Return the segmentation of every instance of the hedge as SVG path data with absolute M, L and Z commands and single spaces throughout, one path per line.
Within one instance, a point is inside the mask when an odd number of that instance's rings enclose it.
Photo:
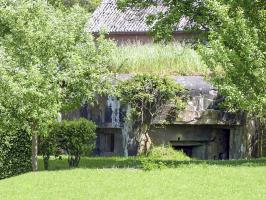
M 29 135 L 25 132 L 19 131 L 21 132 L 15 133 L 4 133 L 0 132 L 0 179 L 1 179 L 21 174 L 27 172 L 31 170 L 31 139 Z

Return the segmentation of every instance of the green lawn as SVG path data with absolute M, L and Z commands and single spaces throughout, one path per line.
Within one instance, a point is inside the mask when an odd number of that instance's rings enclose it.
M 203 161 L 174 162 L 171 164 L 172 168 L 167 168 L 159 170 L 145 171 L 139 169 L 140 160 L 133 158 L 83 158 L 79 169 L 68 170 L 66 160 L 60 161 L 54 159 L 51 163 L 51 171 L 42 171 L 42 165 L 39 173 L 29 173 L 0 181 L 0 200 L 24 199 L 28 200 L 33 199 L 41 200 L 46 199 L 52 200 L 53 199 L 83 199 L 102 200 L 106 199 L 110 200 L 147 199 L 156 199 L 161 200 L 168 199 L 201 200 L 205 199 L 216 200 L 257 200 L 266 199 L 266 159 L 247 161 L 224 161 L 217 162 L 211 161 L 207 162 Z

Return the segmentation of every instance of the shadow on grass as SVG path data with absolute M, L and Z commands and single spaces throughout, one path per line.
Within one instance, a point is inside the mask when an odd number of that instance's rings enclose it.
M 109 168 L 141 168 L 141 160 L 137 158 L 133 157 L 127 157 L 129 158 L 123 157 L 82 157 L 78 168 L 100 169 Z M 71 169 L 73 168 L 69 168 L 67 158 L 63 156 L 62 160 L 52 158 L 54 159 L 49 160 L 49 171 L 58 170 L 62 170 Z M 43 171 L 44 170 L 43 159 L 39 158 L 38 162 L 39 166 L 39 171 Z
M 258 159 L 240 160 L 200 160 L 182 161 L 175 161 L 171 160 L 159 161 L 155 161 L 153 162 L 157 163 L 161 162 L 167 166 L 173 167 L 177 167 L 187 165 L 208 165 L 213 166 L 211 165 L 222 166 L 234 167 L 243 166 L 248 166 L 252 167 L 261 166 L 266 166 L 266 158 L 262 158 Z
M 143 163 L 151 162 L 155 164 L 162 165 L 166 167 L 173 168 L 188 166 L 193 165 L 210 165 L 234 167 L 242 166 L 253 167 L 262 166 L 266 166 L 266 158 L 255 159 L 247 160 L 220 160 L 222 161 L 214 160 L 196 160 L 186 161 L 164 160 L 151 160 L 146 158 L 132 157 L 83 157 L 81 160 L 78 168 L 98 169 L 111 168 L 128 168 L 143 169 Z M 49 171 L 60 170 L 66 170 L 70 169 L 68 166 L 67 158 L 63 156 L 62 160 L 52 158 L 49 162 Z M 44 170 L 42 157 L 39 160 L 39 172 Z

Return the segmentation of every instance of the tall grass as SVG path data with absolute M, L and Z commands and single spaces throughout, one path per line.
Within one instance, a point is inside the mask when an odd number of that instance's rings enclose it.
M 160 44 L 146 44 L 144 45 L 136 43 L 117 47 L 113 50 L 112 57 L 112 61 L 111 66 L 113 71 L 119 73 L 148 73 L 164 75 L 207 75 L 209 72 L 206 66 L 201 60 L 200 56 L 188 45 L 182 45 L 178 43 L 166 44 L 168 45 Z

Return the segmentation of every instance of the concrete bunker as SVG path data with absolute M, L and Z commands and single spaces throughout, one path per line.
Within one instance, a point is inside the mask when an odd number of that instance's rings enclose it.
M 257 156 L 259 132 L 256 120 L 248 118 L 247 114 L 243 112 L 237 113 L 230 113 L 225 110 L 220 110 L 217 105 L 224 100 L 213 87 L 200 76 L 177 76 L 172 78 L 178 83 L 184 86 L 189 92 L 190 97 L 185 108 L 171 123 L 167 125 L 163 123 L 167 115 L 168 109 L 154 121 L 153 126 L 150 132 L 150 136 L 154 145 L 171 145 L 177 150 L 182 150 L 189 156 L 200 159 L 213 159 L 218 160 L 248 158 Z M 134 135 L 130 122 L 123 120 L 130 109 L 128 105 L 122 105 L 116 97 L 110 97 L 104 96 L 99 98 L 98 103 L 92 106 L 86 105 L 82 106 L 81 109 L 63 115 L 63 119 L 72 119 L 82 117 L 95 122 L 98 125 L 96 147 L 93 154 L 103 156 L 132 156 L 136 155 L 136 144 L 134 141 Z M 125 80 L 131 78 L 133 75 L 123 74 L 115 76 L 118 80 Z
M 224 160 L 229 159 L 230 145 L 230 130 L 222 127 L 218 127 L 194 125 L 193 126 L 189 125 L 168 125 L 167 127 L 157 128 L 152 129 L 151 137 L 154 145 L 171 145 L 174 149 L 183 151 L 187 156 L 194 158 L 205 159 Z

